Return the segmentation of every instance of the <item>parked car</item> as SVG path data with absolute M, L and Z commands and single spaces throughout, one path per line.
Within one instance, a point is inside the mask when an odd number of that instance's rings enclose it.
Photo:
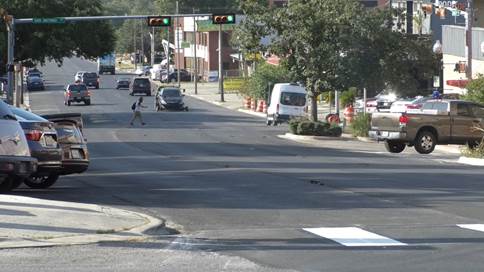
M 29 176 L 37 170 L 37 159 L 31 157 L 30 151 L 26 137 L 14 113 L 12 112 L 7 104 L 0 100 L 0 182 L 0 192 L 8 192 L 14 188 L 18 182 Z
M 156 104 L 158 99 L 155 99 L 155 108 L 157 111 L 165 109 L 166 110 L 178 110 L 187 111 L 189 110 L 187 106 L 186 107 L 183 100 L 184 96 L 178 87 L 160 87 L 158 90 L 159 104 Z
M 138 94 L 139 93 L 144 94 L 148 96 L 151 96 L 151 83 L 149 79 L 147 78 L 142 77 L 140 78 L 134 78 L 130 87 L 130 95 Z
M 420 97 L 413 98 L 409 98 L 396 101 L 392 104 L 390 108 L 390 112 L 404 112 L 417 110 L 421 109 L 424 103 L 434 98 L 430 97 L 426 97 L 418 96 Z
M 75 113 L 69 113 L 65 114 L 58 114 L 44 115 L 43 117 L 54 123 L 58 136 L 58 142 L 62 150 L 62 166 L 59 175 L 67 175 L 77 173 L 81 173 L 87 170 L 89 165 L 89 154 L 86 141 L 82 132 L 82 127 L 83 127 L 81 114 Z
M 119 78 L 118 80 L 117 78 L 116 85 L 116 89 L 129 89 L 131 81 L 129 78 Z
M 306 99 L 307 93 L 304 87 L 294 83 L 279 83 L 275 84 L 271 93 L 270 103 L 268 107 L 267 112 L 266 125 L 276 125 L 284 121 L 288 121 L 292 118 L 297 117 L 301 117 L 306 115 Z
M 150 70 L 153 68 L 150 66 L 144 66 L 142 67 L 138 67 L 136 71 L 135 72 L 136 75 L 141 76 L 149 76 L 150 74 Z
M 81 82 L 82 78 L 82 75 L 87 72 L 83 71 L 80 71 L 78 72 L 77 72 L 74 78 L 74 81 L 77 82 Z
M 373 113 L 371 123 L 370 137 L 379 141 L 385 141 L 385 145 L 387 150 L 392 153 L 399 153 L 403 151 L 406 146 L 414 146 L 417 152 L 424 154 L 428 154 L 432 152 L 437 144 L 469 144 L 471 147 L 476 145 L 484 138 L 484 132 L 472 128 L 475 126 L 484 126 L 484 105 L 480 105 L 475 103 L 459 100 L 430 100 L 423 105 L 421 112 L 409 113 Z
M 99 89 L 100 85 L 99 84 L 99 77 L 97 73 L 93 72 L 86 72 L 82 74 L 81 79 L 80 81 L 88 87 L 93 87 L 97 89 Z
M 18 179 L 16 185 L 16 186 L 20 185 L 22 181 L 29 187 L 38 189 L 43 188 L 47 188 L 51 186 L 57 181 L 62 164 L 62 150 L 57 141 L 57 133 L 53 123 L 31 112 L 11 106 L 10 108 L 17 118 L 23 130 L 28 143 L 28 145 L 32 157 L 36 158 L 38 161 L 37 171 L 24 179 Z
M 168 74 L 162 75 L 162 81 L 165 82 L 177 82 L 178 80 L 178 71 L 176 68 L 174 71 Z M 192 76 L 191 73 L 186 70 L 182 69 L 180 69 L 180 81 L 191 81 Z
M 64 104 L 68 106 L 70 106 L 72 102 L 76 102 L 80 103 L 81 102 L 85 103 L 85 105 L 90 105 L 91 103 L 91 94 L 86 85 L 84 84 L 78 83 L 74 83 L 76 84 L 71 84 L 67 85 L 64 91 Z
M 217 82 L 218 80 L 218 71 L 209 71 L 208 75 L 207 76 L 207 81 L 210 82 Z
M 27 83 L 27 89 L 28 91 L 41 90 L 45 90 L 44 81 L 39 77 L 29 77 L 29 79 Z

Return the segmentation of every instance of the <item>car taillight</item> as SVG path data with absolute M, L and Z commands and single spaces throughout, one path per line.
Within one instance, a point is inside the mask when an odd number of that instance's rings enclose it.
M 25 135 L 27 139 L 27 140 L 34 141 L 39 141 L 41 139 L 42 135 L 42 131 L 36 130 L 32 130 L 27 132 L 26 131 Z
M 406 115 L 402 115 L 401 117 L 400 115 L 399 121 L 400 125 L 407 125 L 407 124 L 409 121 L 409 117 Z
M 71 96 L 72 95 L 70 91 L 68 91 L 67 94 L 70 98 Z

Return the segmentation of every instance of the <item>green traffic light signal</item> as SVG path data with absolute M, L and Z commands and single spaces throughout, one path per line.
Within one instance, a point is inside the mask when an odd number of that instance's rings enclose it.
M 148 26 L 155 27 L 170 27 L 171 25 L 171 17 L 167 16 L 149 16 L 147 19 Z
M 215 24 L 235 24 L 235 14 L 213 14 L 212 17 L 212 23 Z

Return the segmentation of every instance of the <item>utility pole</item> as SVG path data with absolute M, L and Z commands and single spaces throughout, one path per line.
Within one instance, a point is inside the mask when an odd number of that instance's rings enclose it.
M 167 40 L 168 40 L 167 57 L 167 80 L 170 73 L 170 42 L 171 44 L 170 39 L 170 34 L 171 30 L 170 32 L 171 27 L 169 27 L 168 30 L 168 35 Z
M 413 34 L 413 18 L 414 6 L 413 8 L 414 1 L 410 0 L 407 0 L 406 5 L 406 33 L 409 34 Z
M 137 51 L 136 34 L 136 22 L 133 22 L 133 43 L 134 55 L 134 59 L 135 71 L 137 68 L 137 59 L 138 59 L 137 55 Z
M 150 57 L 151 61 L 151 67 L 155 66 L 154 65 L 155 51 L 155 31 L 154 27 L 152 27 L 150 35 L 151 41 L 151 45 L 150 43 L 151 49 L 151 53 Z
M 218 58 L 219 56 L 218 62 L 219 68 L 218 70 L 219 90 L 221 97 L 221 102 L 225 102 L 224 99 L 223 77 L 223 72 L 222 53 L 222 24 L 219 25 L 218 42 Z
M 144 46 L 144 29 L 143 24 L 140 24 L 140 32 L 141 44 L 141 48 L 140 61 L 141 67 L 143 67 L 145 55 Z
M 177 79 L 178 87 L 180 87 L 180 64 L 181 66 L 180 59 L 180 34 L 181 32 L 180 28 L 179 17 L 177 17 L 176 20 L 176 27 L 177 29 L 176 34 L 175 32 L 177 42 L 176 43 L 176 48 L 177 56 L 176 54 L 177 60 Z M 179 12 L 179 1 L 176 1 L 176 13 L 178 16 Z
M 474 11 L 473 0 L 467 0 L 468 4 L 467 10 L 466 31 L 466 45 L 467 61 L 468 65 L 466 71 L 466 76 L 468 80 L 471 80 L 473 75 L 472 70 L 472 32 L 474 16 Z
M 193 20 L 193 32 L 194 52 L 194 93 L 197 94 L 198 94 L 198 69 L 197 50 L 197 33 L 196 18 L 194 15 Z M 193 8 L 193 13 L 195 13 L 196 8 Z
M 12 15 L 5 15 L 6 20 L 8 33 L 8 50 L 7 55 L 8 53 L 7 59 L 8 57 L 7 63 L 8 81 L 8 85 L 7 102 L 11 105 L 13 105 L 14 99 L 14 57 L 15 35 L 15 21 Z

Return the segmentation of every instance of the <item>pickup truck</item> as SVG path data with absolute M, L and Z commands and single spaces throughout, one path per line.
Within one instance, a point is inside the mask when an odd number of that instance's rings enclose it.
M 385 141 L 386 150 L 392 153 L 399 153 L 403 151 L 406 146 L 414 146 L 417 152 L 424 154 L 428 154 L 432 152 L 437 144 L 467 144 L 470 146 L 476 146 L 484 137 L 484 133 L 474 127 L 484 127 L 484 106 L 470 102 L 458 100 L 430 100 L 423 105 L 422 109 L 417 111 L 404 113 L 372 113 L 371 128 L 369 132 L 369 137 L 381 141 Z

